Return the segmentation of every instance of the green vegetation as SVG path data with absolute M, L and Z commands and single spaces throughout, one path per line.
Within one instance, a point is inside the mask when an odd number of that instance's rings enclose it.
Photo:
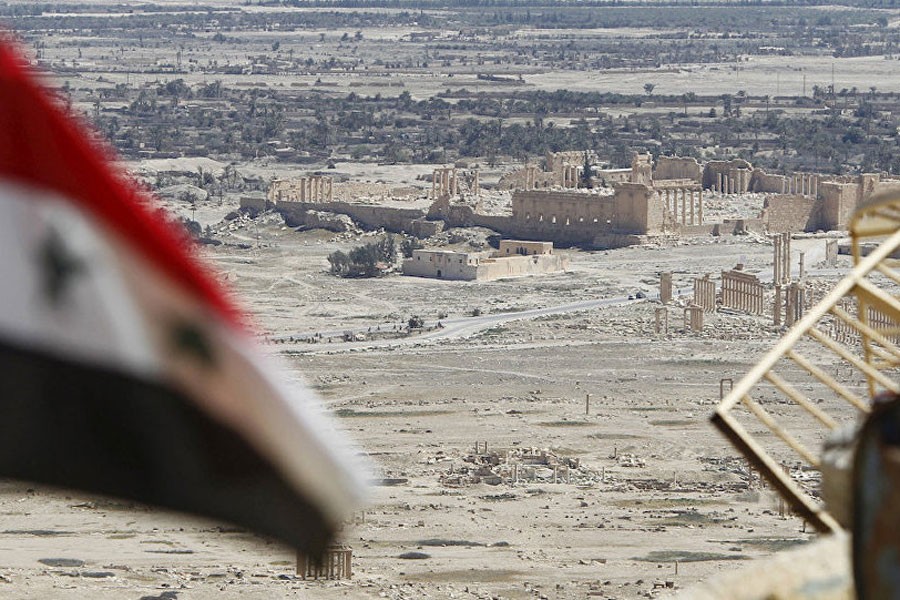
M 394 236 L 389 235 L 381 240 L 353 248 L 348 254 L 341 251 L 336 251 L 327 256 L 330 266 L 330 272 L 335 275 L 343 277 L 373 277 L 382 273 L 394 265 L 397 259 L 397 249 Z

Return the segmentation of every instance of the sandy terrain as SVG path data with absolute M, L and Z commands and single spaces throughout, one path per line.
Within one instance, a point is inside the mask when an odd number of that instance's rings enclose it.
M 671 247 L 649 246 L 602 252 L 569 251 L 570 272 L 554 276 L 474 283 L 389 276 L 371 280 L 341 280 L 326 274 L 328 252 L 364 241 L 319 231 L 296 233 L 271 215 L 254 222 L 239 220 L 217 234 L 226 243 L 203 251 L 225 275 L 266 336 L 283 339 L 318 332 L 364 331 L 403 324 L 412 315 L 454 322 L 445 336 L 396 337 L 387 344 L 275 342 L 266 348 L 285 357 L 293 375 L 313 384 L 377 467 L 376 480 L 371 504 L 347 525 L 342 539 L 354 548 L 353 581 L 304 583 L 293 576 L 294 556 L 288 549 L 234 528 L 116 501 L 10 482 L 0 487 L 0 513 L 4 514 L 0 590 L 6 598 L 210 598 L 643 598 L 667 580 L 681 589 L 711 574 L 810 539 L 799 519 L 779 516 L 779 503 L 707 422 L 722 377 L 739 378 L 780 335 L 767 319 L 724 313 L 709 315 L 703 334 L 685 332 L 677 306 L 670 308 L 670 335 L 653 332 L 654 300 L 626 300 L 638 290 L 655 295 L 659 270 L 674 270 L 676 288 L 688 287 L 691 276 L 730 268 L 740 259 L 750 272 L 771 275 L 771 244 L 754 237 L 713 239 Z M 603 307 L 522 318 L 512 312 L 610 298 Z M 478 477 L 481 458 L 473 456 L 476 441 L 496 455 L 495 478 Z M 794 250 L 805 249 L 813 267 L 823 239 L 794 241 Z M 551 466 L 525 464 L 543 450 Z M 585 395 L 591 394 L 590 411 L 585 415 Z

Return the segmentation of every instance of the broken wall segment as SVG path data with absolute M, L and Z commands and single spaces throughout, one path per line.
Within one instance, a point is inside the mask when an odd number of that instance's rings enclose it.
M 657 158 L 653 176 L 654 181 L 667 180 L 689 180 L 699 184 L 702 182 L 703 168 L 696 159 L 687 157 L 675 157 L 661 156 Z
M 358 224 L 367 229 L 382 229 L 396 233 L 415 233 L 420 237 L 437 234 L 443 227 L 443 223 L 426 220 L 426 211 L 421 209 L 388 207 L 368 204 L 359 204 L 339 201 L 322 203 L 312 202 L 279 201 L 276 205 L 276 210 L 283 215 L 288 226 L 304 226 L 310 217 L 307 211 L 320 211 L 348 215 Z
M 799 195 L 779 195 L 767 196 L 764 201 L 764 216 L 769 233 L 779 233 L 809 231 L 815 231 L 821 227 L 821 204 L 815 198 Z
M 632 160 L 631 174 L 630 183 L 651 186 L 653 183 L 652 156 L 649 154 L 635 154 Z

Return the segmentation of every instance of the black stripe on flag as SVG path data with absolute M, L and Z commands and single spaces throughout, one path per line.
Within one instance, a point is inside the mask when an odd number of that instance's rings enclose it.
M 68 361 L 0 341 L 0 475 L 112 495 L 225 520 L 280 539 L 310 556 L 318 556 L 333 532 L 322 514 L 309 500 L 301 496 L 239 434 L 208 417 L 179 392 L 118 371 Z

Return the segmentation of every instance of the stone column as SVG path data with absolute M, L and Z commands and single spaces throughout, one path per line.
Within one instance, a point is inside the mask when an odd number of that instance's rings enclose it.
M 776 284 L 774 287 L 773 321 L 773 325 L 777 326 L 781 324 L 781 311 L 782 293 L 782 289 L 781 285 Z
M 672 272 L 662 272 L 660 275 L 660 301 L 664 304 L 668 303 L 672 301 Z
M 799 274 L 798 279 L 803 280 L 805 277 L 805 252 L 800 251 L 799 256 Z
M 698 221 L 701 226 L 704 220 L 703 217 L 703 191 L 702 186 L 698 191 Z
M 695 217 L 694 194 L 694 190 L 688 190 L 690 206 L 690 224 L 693 225 L 695 224 Z
M 299 181 L 300 201 L 303 202 L 307 201 L 306 186 L 306 178 L 301 178 Z
M 329 177 L 328 184 L 328 198 L 329 202 L 333 202 L 333 178 Z
M 474 174 L 473 187 L 473 193 L 480 196 L 480 172 L 476 170 Z
M 658 334 L 664 330 L 664 334 L 668 335 L 668 313 L 666 307 L 659 307 L 655 309 L 655 332 Z
M 785 325 L 789 327 L 793 325 L 795 320 L 795 310 L 794 303 L 795 297 L 794 288 L 795 284 L 791 284 L 786 291 L 785 314 Z
M 682 189 L 676 191 L 676 197 L 680 191 L 681 201 L 681 225 L 687 225 L 686 216 L 687 213 L 686 208 L 686 202 L 685 191 Z

